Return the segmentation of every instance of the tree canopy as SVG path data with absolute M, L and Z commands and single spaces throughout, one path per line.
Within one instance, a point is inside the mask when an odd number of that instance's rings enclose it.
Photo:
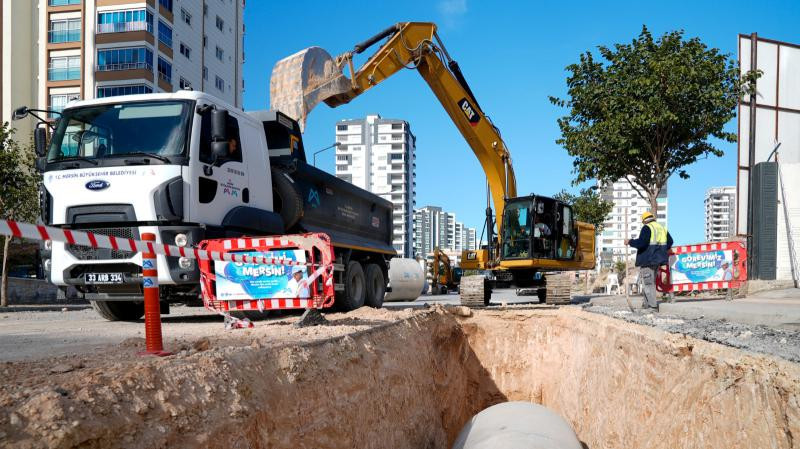
M 579 195 L 572 194 L 563 189 L 553 197 L 556 199 L 572 205 L 575 218 L 580 221 L 595 225 L 595 230 L 598 234 L 603 230 L 604 224 L 613 207 L 613 203 L 605 200 L 592 188 L 581 189 Z
M 671 175 L 677 174 L 682 178 L 689 178 L 686 167 L 699 159 L 711 156 L 722 156 L 723 151 L 710 141 L 712 137 L 727 142 L 736 142 L 736 135 L 725 131 L 723 126 L 734 117 L 739 98 L 745 91 L 750 92 L 759 73 L 749 73 L 740 80 L 737 64 L 727 55 L 714 48 L 709 48 L 697 38 L 685 39 L 683 31 L 671 31 L 656 39 L 644 26 L 639 36 L 629 43 L 598 47 L 599 59 L 589 51 L 581 55 L 578 62 L 567 67 L 568 99 L 549 97 L 552 104 L 569 109 L 568 114 L 558 120 L 562 136 L 557 140 L 574 158 L 575 184 L 594 179 L 608 183 L 627 178 L 641 196 L 648 199 L 653 211 L 657 210 L 656 197 Z

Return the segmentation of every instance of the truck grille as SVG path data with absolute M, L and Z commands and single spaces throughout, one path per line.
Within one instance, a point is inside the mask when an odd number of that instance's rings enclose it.
M 133 256 L 135 252 L 100 248 L 95 248 L 79 245 L 67 245 L 67 250 L 75 257 L 80 260 L 116 260 L 127 259 Z M 111 236 L 127 239 L 132 238 L 137 240 L 139 237 L 137 228 L 122 227 L 120 228 L 108 228 L 82 229 L 82 231 Z

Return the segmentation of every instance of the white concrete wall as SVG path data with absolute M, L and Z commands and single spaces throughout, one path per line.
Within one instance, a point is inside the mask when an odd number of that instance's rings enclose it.
M 11 121 L 11 116 L 14 109 L 21 106 L 36 107 L 38 99 L 36 81 L 39 69 L 37 62 L 37 3 L 32 1 L 6 0 L 0 0 L 3 4 L 3 19 L 0 28 L 3 34 L 2 43 L 2 112 L 2 120 L 10 122 L 16 130 L 17 138 L 20 142 L 27 142 L 34 125 L 32 120 Z
M 777 228 L 777 249 L 776 280 L 792 280 L 792 262 L 790 256 L 790 234 L 794 245 L 796 263 L 800 261 L 796 252 L 800 252 L 800 163 L 780 163 L 780 175 L 785 192 L 786 203 L 783 202 L 783 196 L 779 185 Z M 790 228 L 792 232 L 787 232 L 787 214 Z M 796 267 L 796 273 L 800 272 Z

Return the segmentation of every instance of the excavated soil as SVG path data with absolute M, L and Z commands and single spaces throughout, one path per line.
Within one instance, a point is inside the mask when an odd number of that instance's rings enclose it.
M 558 310 L 514 309 L 476 312 L 438 309 L 398 312 L 363 310 L 344 315 L 329 315 L 326 325 L 303 329 L 276 323 L 262 323 L 253 330 L 221 334 L 225 337 L 171 342 L 182 349 L 178 355 L 164 358 L 138 358 L 142 341 L 132 339 L 102 354 L 28 362 L 8 362 L 0 366 L 5 381 L 0 390 L 0 446 L 26 448 L 110 447 L 233 448 L 448 448 L 464 423 L 482 408 L 507 400 L 527 400 L 547 405 L 568 419 L 587 448 L 794 448 L 800 431 L 800 365 L 569 308 Z

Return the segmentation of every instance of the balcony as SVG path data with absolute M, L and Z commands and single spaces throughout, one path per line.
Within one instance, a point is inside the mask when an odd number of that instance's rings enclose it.
M 57 81 L 76 80 L 80 79 L 81 72 L 80 67 L 60 68 L 54 68 L 50 67 L 52 68 L 48 68 L 48 81 Z
M 119 63 L 102 65 L 98 65 L 95 69 L 99 72 L 111 71 L 132 70 L 142 69 L 152 71 L 152 64 L 148 62 L 132 62 L 128 63 Z
M 48 0 L 48 6 L 60 6 L 79 5 L 81 2 L 81 0 Z
M 48 43 L 58 44 L 59 43 L 78 42 L 80 40 L 81 31 L 79 27 L 78 29 L 58 30 L 52 30 L 48 31 Z
M 139 21 L 135 22 L 125 22 L 107 23 L 97 24 L 97 34 L 130 32 L 141 31 L 146 31 L 152 34 L 153 30 L 152 23 L 145 21 Z

